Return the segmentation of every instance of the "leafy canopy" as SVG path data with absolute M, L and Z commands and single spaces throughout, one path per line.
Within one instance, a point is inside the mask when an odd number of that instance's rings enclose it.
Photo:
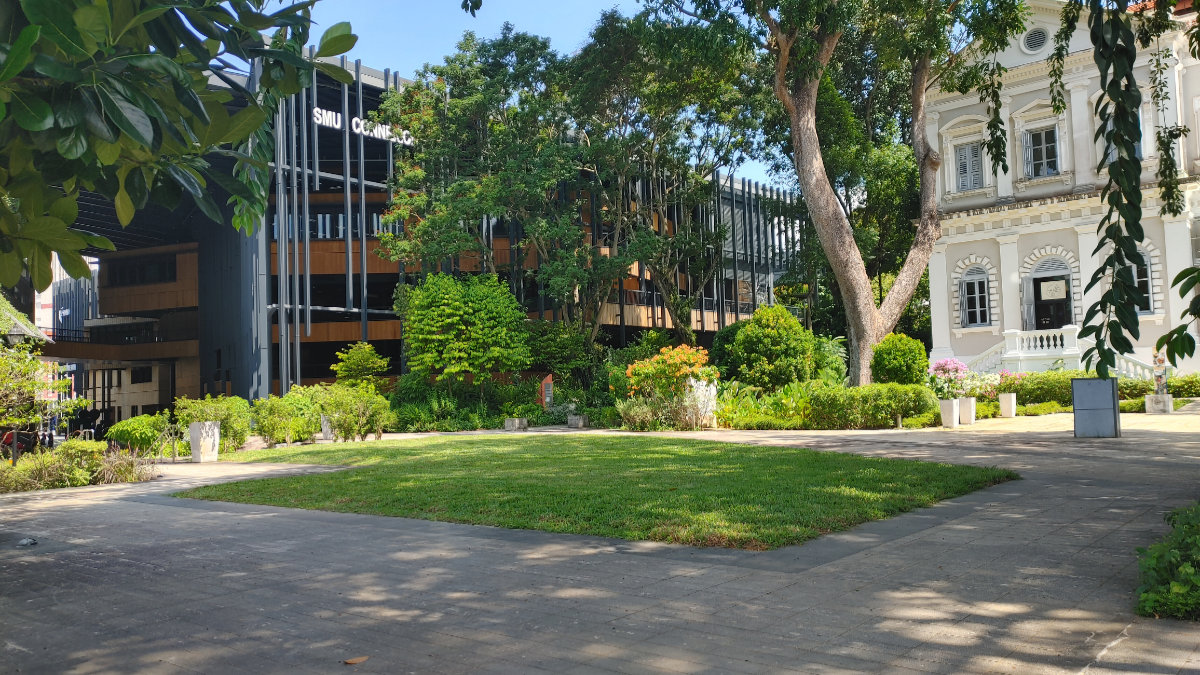
M 65 270 L 74 277 L 90 275 L 81 253 L 88 248 L 112 249 L 111 242 L 76 227 L 81 191 L 97 192 L 112 201 L 119 223 L 127 226 L 137 210 L 153 202 L 172 209 L 189 199 L 214 222 L 225 220 L 211 193 L 218 187 L 230 195 L 235 208 L 234 226 L 250 231 L 266 207 L 269 174 L 265 165 L 273 147 L 269 130 L 263 130 L 278 98 L 301 90 L 316 68 L 346 82 L 349 75 L 339 68 L 301 57 L 301 48 L 309 39 L 311 0 L 289 4 L 267 14 L 267 0 L 19 0 L 0 6 L 0 286 L 13 286 L 25 269 L 39 291 L 51 283 L 51 255 L 56 252 Z M 326 29 L 317 48 L 317 58 L 346 53 L 357 41 L 346 22 Z M 236 73 L 254 59 L 262 65 L 258 91 L 248 91 Z M 236 159 L 235 177 L 212 166 L 213 157 Z M 231 114 L 229 105 L 235 95 L 247 105 Z M 259 141 L 252 150 L 246 143 L 253 133 Z M 227 89 L 210 88 L 211 79 Z

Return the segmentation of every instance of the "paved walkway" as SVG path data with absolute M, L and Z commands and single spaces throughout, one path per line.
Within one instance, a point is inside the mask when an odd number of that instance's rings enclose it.
M 1026 478 L 801 546 L 763 553 L 693 548 L 410 520 L 174 499 L 165 494 L 189 485 L 326 468 L 268 465 L 165 465 L 161 480 L 142 485 L 95 487 L 0 497 L 0 672 L 540 672 L 573 673 L 709 672 L 1200 672 L 1200 625 L 1138 618 L 1131 613 L 1136 576 L 1135 549 L 1164 533 L 1163 512 L 1200 496 L 1200 415 L 1160 417 L 1126 416 L 1126 438 L 1107 442 L 1076 441 L 1051 417 L 1032 422 L 1048 430 L 1014 434 L 1011 421 L 989 421 L 972 430 L 856 433 L 704 432 L 688 436 L 1012 467 Z M 40 540 L 36 547 L 15 546 L 26 535 Z M 364 656 L 370 659 L 351 668 L 341 661 Z

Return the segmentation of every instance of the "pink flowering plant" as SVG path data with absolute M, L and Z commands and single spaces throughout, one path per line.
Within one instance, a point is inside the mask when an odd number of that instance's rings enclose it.
M 1000 380 L 997 389 L 998 393 L 1016 393 L 1027 374 L 1028 373 L 1014 372 L 1006 370 L 1002 370 L 1000 374 Z
M 947 358 L 936 362 L 929 367 L 929 386 L 941 401 L 956 398 L 963 395 L 967 378 L 970 372 L 967 366 L 962 362 L 953 358 Z

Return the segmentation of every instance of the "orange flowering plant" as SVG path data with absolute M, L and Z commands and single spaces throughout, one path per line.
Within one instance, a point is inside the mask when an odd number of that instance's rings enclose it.
M 683 345 L 672 348 L 663 347 L 659 353 L 649 358 L 637 361 L 627 367 L 625 374 L 628 379 L 630 397 L 639 396 L 648 398 L 669 399 L 680 397 L 687 393 L 689 380 L 694 379 L 707 383 L 714 383 L 719 377 L 719 372 L 715 366 L 708 365 L 708 354 L 705 349 Z

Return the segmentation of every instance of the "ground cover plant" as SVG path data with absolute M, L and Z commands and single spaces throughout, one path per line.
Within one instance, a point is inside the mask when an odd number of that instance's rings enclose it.
M 766 549 L 803 542 L 816 536 L 893 515 L 1018 477 L 1008 470 L 867 457 L 837 453 L 644 436 L 561 435 L 549 443 L 545 438 L 512 436 L 435 437 L 409 441 L 309 446 L 238 453 L 225 460 L 355 465 L 358 470 L 208 486 L 180 494 L 186 497 L 381 515 L 708 546 Z
M 1187 619 L 1200 619 L 1200 503 L 1177 509 L 1166 515 L 1166 521 L 1173 528 L 1163 539 L 1147 548 L 1138 548 L 1140 578 L 1141 584 L 1137 591 L 1138 599 L 1137 610 L 1139 614 L 1150 616 L 1166 616 Z

